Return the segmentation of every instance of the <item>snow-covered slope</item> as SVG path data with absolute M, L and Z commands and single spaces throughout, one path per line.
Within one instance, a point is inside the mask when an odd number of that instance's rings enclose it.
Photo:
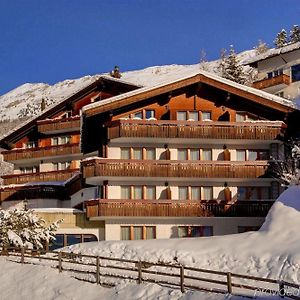
M 115 257 L 119 257 L 129 259 L 140 259 L 144 261 L 174 263 L 178 262 L 188 266 L 238 273 L 285 280 L 299 284 L 300 280 L 300 187 L 296 186 L 290 188 L 281 195 L 271 209 L 264 224 L 258 232 L 250 232 L 225 236 L 217 236 L 205 238 L 195 238 L 160 240 L 136 241 L 111 241 L 73 245 L 68 248 L 72 252 Z
M 26 83 L 5 94 L 0 97 L 0 121 L 5 120 L 13 120 L 25 117 L 27 118 L 40 113 L 40 106 L 42 98 L 46 99 L 47 106 L 58 102 L 70 96 L 96 80 L 102 75 L 108 75 L 107 73 L 105 74 L 99 74 L 91 76 L 87 76 L 77 79 L 67 80 L 51 85 L 44 83 Z M 218 67 L 219 65 L 219 60 L 216 61 L 201 63 L 193 65 L 177 65 L 155 66 L 140 70 L 126 72 L 122 73 L 122 80 L 135 84 L 145 86 L 150 86 L 158 84 L 169 79 L 171 75 L 173 79 L 177 79 L 190 73 L 202 69 L 217 74 L 219 73 Z M 239 54 L 240 61 L 243 61 L 255 55 L 254 49 L 249 51 L 245 51 Z

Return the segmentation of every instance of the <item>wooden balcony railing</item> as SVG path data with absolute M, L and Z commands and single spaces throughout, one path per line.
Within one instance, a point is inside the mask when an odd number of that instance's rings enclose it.
M 0 189 L 0 202 L 5 201 L 14 200 L 37 199 L 54 199 L 65 200 L 70 198 L 67 189 L 63 186 L 44 185 L 46 186 L 30 186 L 22 187 L 4 188 Z
M 95 177 L 107 177 L 114 176 L 137 177 L 164 177 L 207 178 L 255 178 L 263 176 L 265 174 L 267 167 L 267 161 L 249 161 L 245 162 L 227 161 L 173 161 L 141 161 L 133 160 L 111 159 L 93 159 L 82 162 L 83 174 L 84 178 Z
M 21 149 L 16 149 L 12 150 L 4 151 L 1 153 L 4 157 L 4 161 L 15 161 L 27 159 L 51 157 L 65 155 L 80 154 L 80 150 L 79 145 L 78 143 L 74 143 L 72 144 L 68 144 L 52 146 L 42 147 L 31 148 Z
M 265 217 L 273 203 L 273 201 L 238 201 L 234 204 L 202 202 L 186 200 L 187 201 L 171 200 L 113 200 L 102 199 L 98 200 L 86 201 L 87 216 L 88 218 L 97 217 Z
M 128 138 L 139 138 L 143 137 L 154 138 L 187 138 L 210 139 L 228 139 L 273 140 L 280 134 L 284 124 L 283 122 L 264 122 L 260 121 L 256 122 L 213 122 L 181 121 L 133 120 L 117 120 L 108 125 L 108 137 L 111 139 L 123 137 Z
M 277 76 L 272 78 L 260 80 L 253 83 L 253 87 L 259 89 L 263 89 L 281 84 L 288 85 L 290 84 L 290 78 L 288 75 L 284 74 Z
M 81 117 L 77 116 L 76 117 L 60 119 L 54 119 L 44 120 L 38 121 L 38 131 L 42 133 L 51 133 L 63 131 L 80 130 L 80 118 Z
M 2 176 L 2 177 L 4 181 L 4 185 L 17 184 L 21 184 L 37 182 L 61 182 L 65 181 L 69 179 L 78 173 L 80 171 L 77 169 L 73 169 L 71 170 L 66 170 L 54 171 L 35 173 L 20 174 L 8 175 Z

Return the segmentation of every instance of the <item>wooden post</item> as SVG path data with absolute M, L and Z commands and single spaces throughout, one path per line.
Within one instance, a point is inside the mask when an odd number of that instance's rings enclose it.
M 232 283 L 231 274 L 229 271 L 227 274 L 227 289 L 229 294 L 232 294 Z
M 184 266 L 181 266 L 180 269 L 180 284 L 181 292 L 184 293 Z
M 98 255 L 96 258 L 96 281 L 97 285 L 100 284 L 100 259 Z
M 62 254 L 60 251 L 58 254 L 58 266 L 59 272 L 62 272 Z
M 24 247 L 21 247 L 21 263 L 24 264 L 24 256 L 25 252 Z
M 279 284 L 279 296 L 282 298 L 284 298 L 285 294 L 285 289 L 284 282 L 280 281 Z
M 138 263 L 138 284 L 141 284 L 142 282 L 142 263 L 140 260 Z

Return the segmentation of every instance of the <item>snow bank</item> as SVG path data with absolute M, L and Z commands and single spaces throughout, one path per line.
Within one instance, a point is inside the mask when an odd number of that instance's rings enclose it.
M 300 230 L 300 186 L 295 186 L 290 188 L 281 195 L 271 209 L 261 229 L 257 232 L 252 232 L 223 236 L 217 236 L 206 238 L 195 238 L 160 240 L 136 241 L 107 241 L 73 245 L 65 249 L 72 252 L 132 259 L 139 259 L 152 262 L 156 262 L 161 261 L 171 263 L 181 263 L 188 266 L 195 266 L 199 268 L 204 268 L 253 275 L 270 278 L 281 279 L 299 284 L 300 282 Z

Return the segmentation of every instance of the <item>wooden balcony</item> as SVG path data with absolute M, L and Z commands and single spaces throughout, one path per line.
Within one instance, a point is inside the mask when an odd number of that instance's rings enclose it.
M 4 181 L 4 185 L 17 184 L 21 184 L 37 182 L 63 182 L 69 179 L 75 175 L 78 174 L 79 170 L 77 169 L 73 169 L 71 170 L 67 170 L 53 171 L 36 173 L 18 174 L 8 175 L 2 176 L 2 177 Z
M 16 149 L 12 150 L 4 151 L 1 153 L 4 157 L 4 161 L 8 161 L 9 162 L 21 160 L 39 159 L 43 159 L 47 157 L 63 156 L 69 156 L 73 154 L 80 154 L 80 150 L 78 142 L 73 144 L 68 144 L 53 146 L 41 147 L 22 149 Z
M 87 216 L 88 218 L 99 217 L 265 217 L 272 205 L 274 201 L 239 201 L 233 204 L 204 202 L 185 200 L 187 201 L 171 200 L 114 200 L 100 199 L 100 200 L 86 201 Z
M 255 178 L 263 176 L 265 174 L 267 167 L 267 161 L 249 161 L 245 162 L 227 161 L 165 161 L 167 160 L 151 161 L 126 160 L 118 159 L 93 159 L 82 162 L 83 175 L 85 178 L 94 177 L 158 177 L 167 178 L 165 177 L 186 178 Z
M 215 122 L 179 121 L 135 120 L 118 120 L 109 124 L 108 133 L 109 139 L 122 138 L 176 138 L 199 139 L 227 139 L 274 140 L 279 135 L 284 124 L 283 122 Z
M 259 89 L 264 89 L 275 86 L 280 85 L 289 85 L 290 83 L 290 78 L 288 75 L 284 74 L 277 76 L 272 78 L 260 80 L 253 83 L 253 87 Z
M 60 119 L 54 119 L 44 120 L 38 121 L 38 131 L 45 134 L 51 134 L 55 133 L 64 132 L 79 131 L 80 129 L 80 117 L 78 116 L 76 117 Z

